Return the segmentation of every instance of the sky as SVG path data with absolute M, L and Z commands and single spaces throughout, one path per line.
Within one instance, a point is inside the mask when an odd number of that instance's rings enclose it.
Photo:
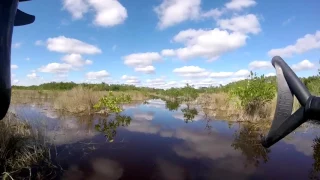
M 12 84 L 19 85 L 36 85 L 52 81 L 61 82 L 91 83 L 130 84 L 138 86 L 162 88 L 179 87 L 189 83 L 196 87 L 211 86 L 228 83 L 246 78 L 251 70 L 261 75 L 270 76 L 276 74 L 271 62 L 272 56 L 280 55 L 294 71 L 301 77 L 316 75 L 319 67 L 320 53 L 320 25 L 319 21 L 320 13 L 320 0 L 314 0 L 284 0 L 278 1 L 270 0 L 134 0 L 57 0 L 44 2 L 34 0 L 29 2 L 21 2 L 18 8 L 27 13 L 35 15 L 36 19 L 34 23 L 26 26 L 15 27 L 12 42 Z

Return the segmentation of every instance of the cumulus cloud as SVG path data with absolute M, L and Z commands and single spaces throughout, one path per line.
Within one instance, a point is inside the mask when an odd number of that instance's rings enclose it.
M 158 26 L 160 29 L 164 29 L 187 20 L 191 20 L 196 19 L 198 18 L 201 12 L 200 6 L 201 2 L 201 0 L 163 0 L 163 2 L 158 6 L 154 8 L 154 10 L 157 14 L 159 19 Z
M 252 7 L 250 6 L 255 6 L 257 3 L 253 0 L 232 0 L 232 1 L 225 4 L 225 7 L 230 10 L 234 10 L 239 11 L 243 10 L 245 8 Z
M 172 49 L 165 49 L 161 51 L 161 55 L 164 56 L 175 56 L 175 51 Z
M 242 33 L 238 32 L 234 32 L 230 33 L 227 31 L 216 28 L 212 30 L 201 30 L 203 29 L 197 30 L 191 29 L 185 30 L 180 32 L 173 38 L 175 42 L 183 43 L 186 47 L 177 49 L 175 50 L 177 57 L 184 60 L 196 57 L 201 57 L 211 59 L 217 59 L 221 55 L 241 47 L 245 45 L 246 43 L 247 36 Z
M 234 73 L 233 75 L 236 77 L 246 77 L 250 75 L 250 71 L 243 69 L 241 70 L 240 70 Z
M 18 79 L 14 79 L 13 81 L 12 79 L 12 84 L 15 85 L 16 85 L 20 82 L 19 81 Z
M 286 46 L 287 47 L 275 49 L 271 49 L 268 53 L 269 56 L 276 56 L 287 57 L 291 57 L 295 54 L 301 54 L 315 49 L 319 49 L 320 47 L 320 31 L 318 31 L 314 34 L 307 34 L 303 37 L 298 39 L 295 44 Z
M 217 25 L 222 29 L 230 30 L 232 31 L 239 32 L 247 34 L 247 33 L 258 34 L 261 30 L 259 21 L 257 17 L 253 14 L 249 14 L 241 16 L 236 16 L 230 19 L 221 19 L 217 21 Z
M 38 70 L 41 72 L 50 73 L 66 73 L 70 71 L 71 69 L 72 71 L 72 65 L 64 63 L 49 63 L 48 65 L 40 67 Z
M 87 60 L 83 59 L 83 57 L 79 54 L 67 54 L 69 55 L 65 55 L 62 59 L 63 62 L 64 60 L 64 62 L 76 67 L 81 67 L 85 65 L 89 65 L 93 63 L 92 62 L 91 60 Z
M 72 15 L 73 19 L 82 19 L 83 17 L 89 10 L 91 7 L 95 12 L 95 17 L 93 23 L 98 26 L 107 27 L 115 26 L 116 25 L 121 24 L 126 20 L 128 16 L 126 8 L 122 6 L 122 4 L 117 0 L 63 0 L 63 5 L 64 9 L 68 11 Z
M 122 4 L 117 0 L 88 0 L 89 4 L 96 10 L 96 14 L 95 18 L 94 23 L 95 24 L 99 26 L 108 27 L 114 26 L 120 24 L 124 22 L 128 16 L 126 8 L 122 6 Z
M 180 76 L 184 77 L 199 78 L 209 76 L 210 72 L 209 72 L 206 70 L 197 66 L 185 66 L 183 67 L 174 69 L 173 72 L 178 74 Z
M 201 78 L 205 77 L 218 78 L 228 78 L 233 76 L 236 77 L 245 77 L 249 75 L 251 73 L 247 70 L 243 69 L 236 72 L 212 72 L 203 68 L 201 68 L 197 66 L 185 66 L 183 67 L 174 69 L 173 72 L 179 75 L 180 76 L 188 78 Z
M 87 79 L 91 80 L 95 80 L 105 78 L 109 76 L 110 74 L 105 70 L 100 70 L 102 71 L 92 72 L 88 72 L 86 75 Z
M 308 60 L 304 60 L 296 64 L 294 64 L 291 66 L 294 71 L 299 71 L 310 70 L 315 69 L 316 66 Z
M 17 69 L 19 67 L 17 65 L 13 64 L 11 65 L 11 69 Z
M 249 69 L 253 70 L 258 69 L 269 69 L 273 67 L 271 63 L 272 62 L 266 61 L 254 61 L 250 63 L 249 64 Z
M 127 84 L 139 84 L 141 81 L 137 78 L 139 77 L 132 76 L 124 75 L 120 78 L 126 81 L 124 82 Z
M 266 77 L 275 76 L 277 75 L 274 73 L 269 73 L 265 75 Z
M 34 79 L 38 77 L 36 73 L 34 72 L 30 73 L 32 74 L 27 74 L 27 77 L 30 79 Z
M 145 53 L 141 53 L 131 54 L 127 56 L 124 57 L 124 64 L 135 68 L 135 71 L 144 73 L 149 74 L 154 72 L 155 70 L 156 69 L 152 66 L 153 62 L 157 62 L 161 60 L 162 59 L 159 53 L 153 52 L 149 52 Z
M 60 37 L 48 38 L 47 43 L 47 48 L 50 52 L 51 51 L 62 53 L 66 53 L 85 54 L 98 54 L 102 52 L 99 48 L 95 46 L 81 41 L 77 39 L 69 38 L 68 38 L 64 36 L 58 36 Z
M 134 71 L 135 70 L 137 72 L 141 72 L 147 74 L 151 74 L 155 72 L 155 67 L 153 66 L 144 66 L 142 67 L 135 67 Z
M 210 72 L 210 77 L 215 78 L 226 78 L 230 77 L 235 73 L 231 72 L 212 72 L 211 74 Z
M 73 18 L 76 19 L 81 19 L 85 13 L 87 13 L 89 9 L 89 6 L 86 0 L 64 0 L 63 3 L 63 8 L 70 12 L 71 13 Z
M 219 18 L 224 12 L 223 10 L 220 10 L 217 8 L 213 9 L 212 9 L 206 12 L 204 12 L 200 15 L 203 17 L 211 17 L 215 19 Z

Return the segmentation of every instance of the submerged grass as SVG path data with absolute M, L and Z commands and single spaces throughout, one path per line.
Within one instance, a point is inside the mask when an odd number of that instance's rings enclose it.
M 49 146 L 47 146 L 46 141 L 40 130 L 31 127 L 27 122 L 20 119 L 16 115 L 12 113 L 8 113 L 6 117 L 0 122 L 0 133 L 1 131 L 0 140 L 0 178 L 5 179 L 19 179 L 23 177 L 28 177 L 34 179 L 35 177 L 40 178 L 40 174 L 46 174 L 43 172 L 48 172 L 53 166 L 50 160 L 50 155 Z

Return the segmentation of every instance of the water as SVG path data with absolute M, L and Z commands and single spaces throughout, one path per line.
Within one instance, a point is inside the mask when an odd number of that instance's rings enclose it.
M 317 125 L 307 128 L 301 128 L 268 150 L 261 147 L 258 142 L 260 133 L 256 127 L 248 124 L 232 123 L 227 121 L 210 119 L 196 106 L 197 112 L 185 105 L 178 106 L 167 104 L 161 100 L 149 100 L 147 104 L 127 105 L 121 116 L 104 118 L 97 115 L 82 117 L 78 117 L 66 114 L 60 114 L 51 109 L 49 104 L 36 105 L 32 104 L 14 105 L 13 109 L 33 122 L 40 122 L 47 126 L 46 135 L 55 145 L 55 153 L 57 161 L 64 171 L 60 179 L 119 179 L 123 180 L 130 179 L 178 180 L 187 179 L 205 180 L 210 179 L 308 179 L 312 177 L 319 177 L 320 163 L 320 141 L 314 141 L 319 132 Z

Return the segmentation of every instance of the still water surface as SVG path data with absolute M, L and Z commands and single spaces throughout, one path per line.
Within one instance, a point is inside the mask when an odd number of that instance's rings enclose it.
M 260 137 L 257 128 L 248 124 L 232 123 L 227 121 L 208 119 L 199 108 L 197 113 L 182 104 L 178 109 L 174 110 L 163 101 L 157 100 L 149 100 L 147 104 L 143 103 L 135 105 L 126 105 L 120 116 L 102 117 L 98 115 L 81 117 L 56 113 L 48 104 L 37 105 L 33 104 L 14 105 L 13 108 L 17 113 L 38 124 L 40 122 L 46 126 L 45 135 L 50 138 L 56 147 L 54 151 L 59 165 L 64 169 L 63 174 L 57 179 L 107 179 L 114 180 L 118 179 L 125 180 L 129 179 L 176 180 L 193 179 L 197 180 L 226 179 L 307 179 L 319 177 L 320 163 L 320 142 L 315 139 L 320 132 L 318 125 L 313 125 L 307 128 L 301 128 L 287 138 L 267 150 L 261 147 L 258 141 Z

